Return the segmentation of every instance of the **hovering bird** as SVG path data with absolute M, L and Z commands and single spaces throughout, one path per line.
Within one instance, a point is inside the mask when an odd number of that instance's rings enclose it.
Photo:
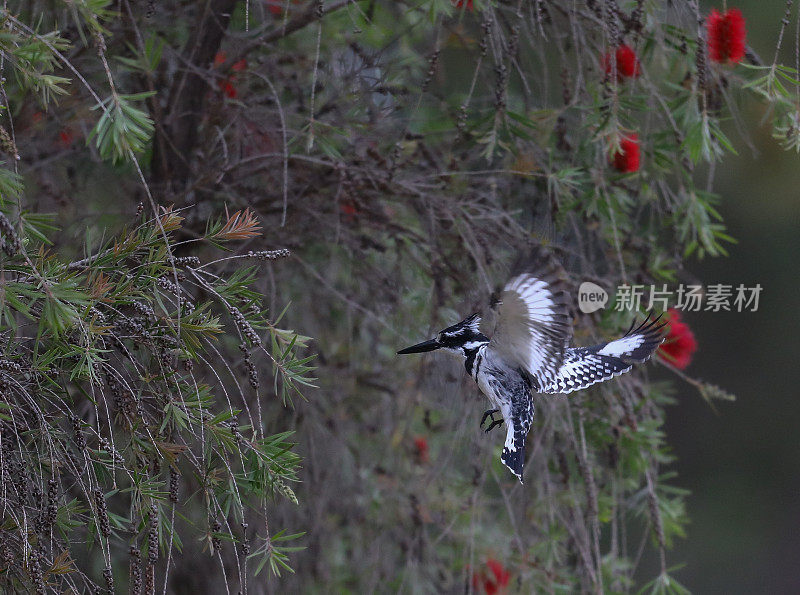
M 572 327 L 568 312 L 565 276 L 562 268 L 541 249 L 537 249 L 529 260 L 531 272 L 516 275 L 506 284 L 495 305 L 496 323 L 491 339 L 480 331 L 481 317 L 476 313 L 438 333 L 435 338 L 398 351 L 398 354 L 420 353 L 443 349 L 465 358 L 465 369 L 494 407 L 483 413 L 479 428 L 489 419 L 486 432 L 505 422 L 507 426 L 507 435 L 500 459 L 522 483 L 525 443 L 534 415 L 533 393 L 553 394 L 573 392 L 628 372 L 633 364 L 646 362 L 664 340 L 662 329 L 666 323 L 648 318 L 634 329 L 635 322 L 624 336 L 613 341 L 588 347 L 571 347 Z M 499 412 L 502 418 L 494 417 Z

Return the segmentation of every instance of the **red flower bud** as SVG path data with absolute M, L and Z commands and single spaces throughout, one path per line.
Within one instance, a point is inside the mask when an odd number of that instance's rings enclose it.
M 340 204 L 340 208 L 341 212 L 345 215 L 345 219 L 350 222 L 354 221 L 357 214 L 359 214 L 359 210 L 353 201 L 348 199 L 344 201 Z M 419 445 L 417 445 L 418 449 L 419 451 Z M 415 439 L 415 445 L 417 440 Z
M 630 173 L 638 171 L 640 166 L 640 148 L 637 134 L 633 133 L 620 139 L 620 149 L 613 155 L 612 160 L 613 167 L 619 171 L 625 173 Z
M 422 436 L 418 436 L 414 438 L 414 444 L 416 451 L 416 455 L 417 459 L 420 464 L 425 464 L 429 462 L 429 448 L 428 443 L 426 438 Z
M 477 593 L 485 593 L 488 595 L 494 595 L 505 591 L 509 584 L 510 580 L 510 573 L 501 562 L 493 558 L 489 558 L 486 563 L 492 574 L 488 574 L 485 570 L 479 571 L 473 571 L 471 576 L 473 590 Z
M 217 84 L 220 89 L 227 97 L 231 98 L 235 98 L 238 96 L 238 92 L 236 88 L 233 84 L 233 79 L 231 78 L 219 80 Z
M 74 138 L 74 133 L 68 128 L 64 128 L 59 132 L 58 139 L 58 143 L 61 147 L 65 148 L 69 147 L 73 144 Z
M 498 587 L 505 587 L 509 584 L 510 578 L 510 574 L 506 568 L 497 560 L 490 557 L 487 561 L 487 565 L 492 572 L 495 578 L 495 582 Z
M 617 49 L 615 53 L 617 74 L 617 78 L 620 82 L 625 78 L 636 78 L 640 76 L 641 72 L 641 67 L 640 62 L 634 50 L 626 44 L 622 44 Z M 611 74 L 612 68 L 612 62 L 610 54 L 606 53 L 603 57 L 602 62 L 604 70 L 607 74 Z
M 283 15 L 288 8 L 287 0 L 265 0 L 266 7 L 271 14 L 275 16 L 279 16 Z M 302 2 L 302 0 L 291 0 L 291 4 L 298 4 Z

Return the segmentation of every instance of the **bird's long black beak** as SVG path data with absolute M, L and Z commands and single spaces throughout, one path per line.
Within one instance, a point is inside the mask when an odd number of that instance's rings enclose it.
M 397 352 L 397 354 L 405 354 L 420 353 L 432 351 L 440 348 L 439 343 L 434 339 L 433 339 L 408 347 Z

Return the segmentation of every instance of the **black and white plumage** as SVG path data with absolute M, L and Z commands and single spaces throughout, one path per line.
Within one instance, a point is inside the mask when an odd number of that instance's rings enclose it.
M 522 481 L 526 436 L 532 424 L 534 412 L 532 393 L 569 393 L 609 379 L 629 371 L 633 364 L 647 361 L 663 341 L 663 325 L 649 319 L 617 340 L 589 347 L 571 347 L 572 327 L 568 311 L 565 276 L 560 266 L 540 250 L 534 254 L 532 271 L 514 276 L 505 286 L 496 305 L 496 324 L 491 340 L 480 331 L 481 317 L 475 313 L 457 324 L 440 331 L 434 339 L 400 350 L 398 354 L 417 353 L 444 349 L 465 357 L 466 370 L 494 407 L 481 418 L 481 428 L 487 417 L 492 417 L 487 432 L 504 421 L 508 429 L 500 460 Z M 499 411 L 503 420 L 496 420 L 493 415 Z
M 664 339 L 661 332 L 663 325 L 656 319 L 646 320 L 634 330 L 633 325 L 627 334 L 617 340 L 588 347 L 571 347 L 565 351 L 563 363 L 559 368 L 554 379 L 540 388 L 539 392 L 550 394 L 559 393 L 569 393 L 618 376 L 631 370 L 633 364 L 642 363 L 648 360 Z

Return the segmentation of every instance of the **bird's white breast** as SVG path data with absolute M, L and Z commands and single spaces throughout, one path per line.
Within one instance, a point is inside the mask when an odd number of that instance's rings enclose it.
M 488 375 L 483 373 L 479 373 L 476 381 L 480 390 L 487 396 L 492 404 L 496 407 L 499 405 L 496 393 L 491 385 L 488 381 Z
M 492 381 L 493 376 L 492 371 L 492 358 L 487 356 L 488 354 L 485 346 L 480 348 L 473 369 L 473 376 L 480 390 L 490 401 L 495 408 L 501 408 L 501 404 L 509 399 L 502 399 L 497 393 L 497 383 Z

